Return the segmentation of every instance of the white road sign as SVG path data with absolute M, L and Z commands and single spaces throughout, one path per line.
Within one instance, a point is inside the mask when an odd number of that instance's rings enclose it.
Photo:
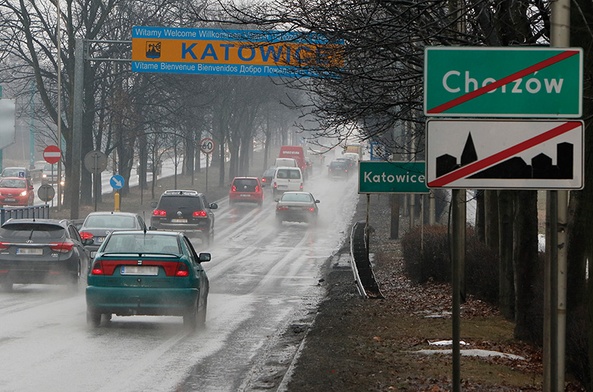
M 584 164 L 583 151 L 584 126 L 582 121 L 478 121 L 432 120 L 427 122 L 426 163 L 427 184 L 429 188 L 488 189 L 581 189 L 584 184 L 583 168 Z

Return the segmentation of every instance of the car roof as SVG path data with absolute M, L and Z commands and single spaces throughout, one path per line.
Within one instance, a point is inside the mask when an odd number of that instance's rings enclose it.
M 139 214 L 131 212 L 111 211 L 94 211 L 96 212 L 91 212 L 86 216 L 109 216 L 113 215 L 124 216 L 133 216 L 135 217 L 139 215 Z
M 120 230 L 112 232 L 112 235 L 135 235 L 139 234 L 143 235 L 145 234 L 165 236 L 169 236 L 174 237 L 183 236 L 182 232 L 159 230 L 146 230 L 148 231 L 140 230 Z
M 177 190 L 173 189 L 175 190 L 165 190 L 161 196 L 196 196 L 201 195 L 201 193 L 195 190 Z
M 257 180 L 260 178 L 256 177 L 249 177 L 241 176 L 237 176 L 236 178 L 235 176 L 233 180 L 239 179 L 243 180 L 241 179 L 248 179 Z
M 60 219 L 38 218 L 11 218 L 3 223 L 2 227 L 8 224 L 21 224 L 25 223 L 40 224 L 48 224 L 59 225 L 65 227 L 73 222 L 67 219 Z

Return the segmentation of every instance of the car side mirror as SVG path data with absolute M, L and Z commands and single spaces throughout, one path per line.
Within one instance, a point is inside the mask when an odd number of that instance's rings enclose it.
M 202 262 L 207 262 L 211 261 L 211 254 L 209 253 L 199 253 L 199 261 Z
M 320 200 L 315 200 L 315 203 L 320 203 Z
M 156 201 L 152 201 L 150 204 L 152 209 L 156 208 L 158 203 Z
M 217 203 L 210 203 L 209 208 L 212 209 L 218 209 L 218 207 Z

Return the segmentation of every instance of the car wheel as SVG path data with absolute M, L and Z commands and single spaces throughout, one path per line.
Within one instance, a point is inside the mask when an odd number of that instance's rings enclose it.
M 197 305 L 194 304 L 194 305 L 187 310 L 186 311 L 183 316 L 183 324 L 186 329 L 190 331 L 194 331 L 196 329 L 198 322 L 198 312 Z
M 198 311 L 197 320 L 197 327 L 200 328 L 204 328 L 206 323 L 207 307 L 207 298 L 205 298 L 202 305 Z
M 87 309 L 86 319 L 87 321 L 87 325 L 94 327 L 99 327 L 101 322 L 101 313 L 94 312 Z
M 68 285 L 70 290 L 75 292 L 78 291 L 80 282 L 81 270 L 80 264 L 78 264 L 76 273 L 72 273 L 69 280 Z

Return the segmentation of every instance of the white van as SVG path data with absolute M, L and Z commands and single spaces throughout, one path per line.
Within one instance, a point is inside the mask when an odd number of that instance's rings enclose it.
M 297 167 L 290 167 L 282 166 L 276 168 L 272 182 L 272 187 L 274 199 L 277 201 L 280 197 L 280 195 L 287 191 L 302 191 L 304 182 L 301 170 Z
M 279 167 L 298 167 L 298 164 L 295 158 L 276 158 L 274 166 Z

